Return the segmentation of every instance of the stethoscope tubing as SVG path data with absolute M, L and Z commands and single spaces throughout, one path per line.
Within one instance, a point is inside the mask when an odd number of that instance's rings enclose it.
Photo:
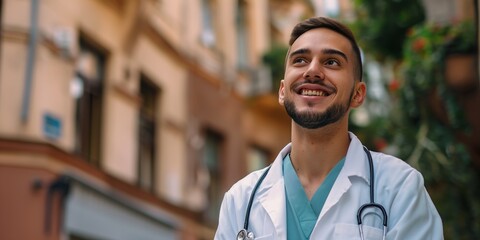
M 374 180 L 375 172 L 374 174 L 373 160 L 370 152 L 364 145 L 363 148 L 367 156 L 369 162 L 370 180 L 370 203 L 363 204 L 358 210 L 357 213 L 357 221 L 359 230 L 360 238 L 362 240 L 364 240 L 363 228 L 362 219 L 362 214 L 365 209 L 370 208 L 378 208 L 382 212 L 383 228 L 383 240 L 385 240 L 386 236 L 388 219 L 388 215 L 385 209 L 381 204 L 375 203 L 374 196 L 374 184 L 375 184 Z
M 244 229 L 247 230 L 248 230 L 249 220 L 251 209 L 253 203 L 254 197 L 256 193 L 258 188 L 268 173 L 271 167 L 271 166 L 272 165 L 268 166 L 264 173 L 261 176 L 254 187 L 247 206 L 247 211 L 245 215 L 244 225 Z

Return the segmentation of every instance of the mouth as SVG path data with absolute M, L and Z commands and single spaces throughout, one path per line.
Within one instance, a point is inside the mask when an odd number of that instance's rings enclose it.
M 306 83 L 295 85 L 293 89 L 298 95 L 310 97 L 327 97 L 335 93 L 335 89 L 332 87 L 326 85 L 318 84 Z
M 330 94 L 324 91 L 320 90 L 305 89 L 301 89 L 299 92 L 300 95 L 305 96 L 329 96 Z

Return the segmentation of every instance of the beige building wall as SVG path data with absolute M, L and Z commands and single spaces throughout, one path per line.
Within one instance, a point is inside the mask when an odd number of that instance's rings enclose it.
M 248 25 L 251 30 L 250 42 L 251 44 L 249 49 L 250 53 L 250 63 L 254 66 L 258 66 L 261 62 L 261 58 L 264 53 L 269 50 L 270 46 L 270 37 L 269 14 L 264 14 L 269 12 L 269 4 L 268 0 L 249 0 L 245 2 L 247 2 L 249 7 L 248 20 Z
M 9 59 L 2 62 L 2 79 L 9 79 L 0 82 L 0 136 L 43 141 L 49 141 L 68 152 L 73 152 L 74 135 L 74 116 L 75 102 L 70 90 L 78 57 L 78 36 L 82 33 L 107 52 L 107 62 L 104 82 L 105 86 L 104 95 L 101 167 L 111 174 L 133 184 L 137 178 L 137 120 L 139 103 L 137 98 L 140 73 L 144 74 L 160 88 L 162 93 L 159 109 L 158 149 L 168 149 L 168 151 L 158 151 L 158 177 L 157 191 L 169 193 L 174 201 L 180 201 L 182 191 L 173 182 L 183 186 L 185 157 L 183 128 L 186 124 L 185 99 L 185 67 L 162 50 L 162 46 L 154 43 L 144 35 L 132 40 L 129 35 L 136 26 L 128 21 L 135 21 L 135 2 L 126 0 L 123 6 L 115 6 L 115 1 L 43 1 L 39 4 L 38 38 L 27 121 L 23 124 L 20 120 L 25 79 L 29 22 L 29 11 L 4 11 L 4 28 L 7 33 L 2 42 L 2 59 Z M 43 116 L 47 112 L 61 120 L 61 136 L 55 140 L 50 140 L 43 135 Z M 71 38 L 70 55 L 65 57 L 60 54 L 54 42 L 54 37 L 61 30 L 66 31 Z M 5 1 L 5 9 L 30 9 L 29 1 Z M 181 20 L 173 18 L 181 14 L 167 15 L 168 23 L 153 20 L 155 26 L 173 26 Z M 178 29 L 168 28 L 163 32 L 177 43 L 180 38 Z M 144 11 L 155 1 L 142 1 Z M 156 16 L 144 16 L 147 20 Z M 171 161 L 163 161 L 174 156 Z M 131 76 L 125 76 L 127 70 Z M 183 2 L 173 1 L 178 4 Z
M 70 120 L 72 103 L 69 99 L 69 81 L 72 77 L 71 73 L 73 66 L 71 59 L 63 59 L 56 57 L 51 57 L 56 55 L 50 47 L 48 40 L 48 18 L 38 23 L 40 33 L 33 72 L 29 105 L 28 117 L 25 122 L 21 121 L 21 114 L 25 84 L 25 74 L 28 40 L 27 35 L 29 27 L 29 11 L 4 11 L 3 22 L 6 33 L 2 42 L 2 58 L 9 60 L 2 62 L 1 78 L 5 80 L 0 82 L 0 114 L 1 118 L 0 131 L 2 135 L 18 137 L 33 140 L 45 140 L 42 131 L 43 114 L 48 113 L 62 119 L 63 127 L 62 136 L 54 142 L 64 149 L 70 149 L 72 145 Z M 29 9 L 28 1 L 6 1 L 4 9 Z M 47 10 L 49 6 L 43 6 L 40 11 Z
M 157 85 L 161 90 L 159 102 L 158 117 L 159 127 L 157 133 L 159 137 L 157 152 L 157 163 L 156 170 L 158 178 L 157 177 L 156 191 L 166 197 L 177 202 L 182 202 L 182 188 L 184 187 L 185 171 L 185 128 L 187 123 L 186 114 L 185 90 L 186 78 L 186 74 L 185 67 L 173 57 L 164 52 L 149 39 L 144 36 L 140 37 L 131 57 L 131 59 L 135 64 L 138 72 L 143 73 Z

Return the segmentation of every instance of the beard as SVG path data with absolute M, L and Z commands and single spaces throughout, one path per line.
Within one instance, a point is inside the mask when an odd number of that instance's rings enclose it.
M 338 121 L 345 115 L 349 108 L 351 99 L 343 104 L 341 103 L 330 106 L 326 111 L 322 112 L 307 111 L 305 112 L 299 112 L 296 107 L 292 100 L 285 99 L 284 106 L 289 116 L 299 125 L 304 128 L 311 129 L 317 129 Z

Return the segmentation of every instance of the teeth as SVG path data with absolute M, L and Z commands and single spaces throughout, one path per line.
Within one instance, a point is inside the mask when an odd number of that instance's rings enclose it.
M 303 89 L 301 93 L 302 95 L 311 96 L 326 96 L 325 92 L 321 91 L 313 90 L 309 90 Z

